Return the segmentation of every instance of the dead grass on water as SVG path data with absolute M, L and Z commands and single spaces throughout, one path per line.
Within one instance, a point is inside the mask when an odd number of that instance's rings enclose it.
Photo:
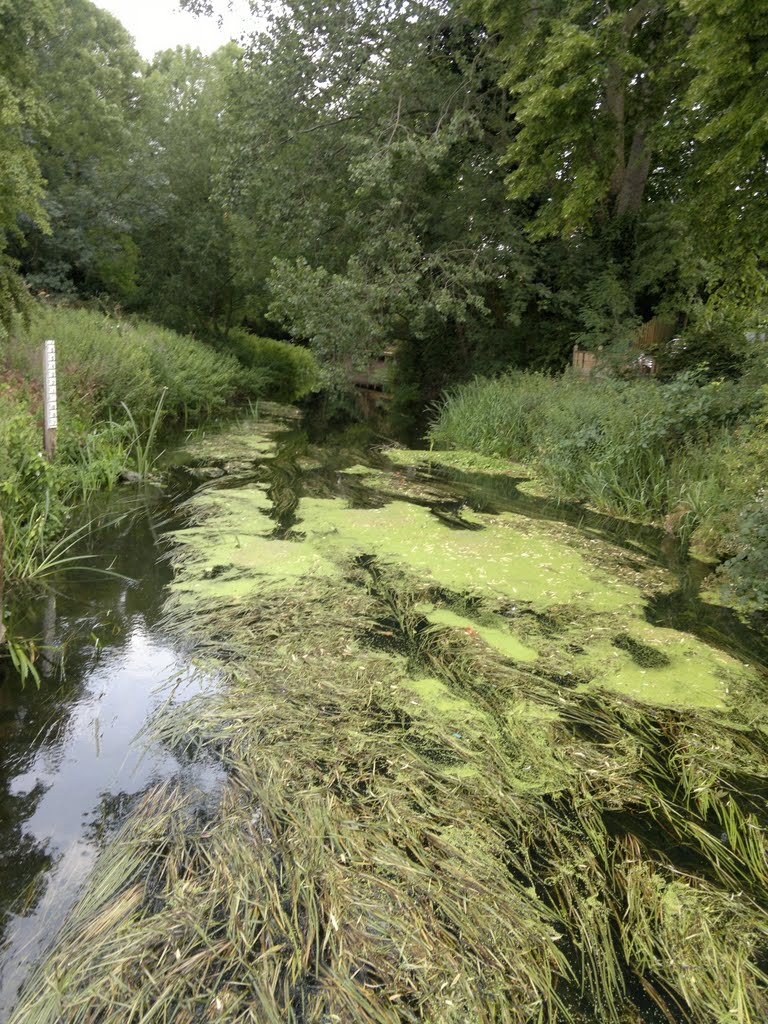
M 12 1024 L 122 1024 L 211 1021 L 308 1024 L 623 1022 L 650 1020 L 648 1006 L 668 1021 L 762 1024 L 768 1017 L 765 811 L 759 788 L 768 775 L 768 753 L 761 734 L 713 714 L 651 708 L 615 694 L 577 693 L 535 670 L 506 660 L 466 632 L 430 627 L 419 612 L 427 587 L 366 560 L 346 569 L 346 579 L 272 592 L 258 601 L 214 611 L 180 605 L 170 614 L 177 629 L 202 638 L 228 662 L 229 682 L 221 691 L 164 711 L 153 726 L 156 735 L 176 749 L 213 751 L 227 767 L 229 781 L 215 815 L 203 819 L 177 790 L 163 786 L 152 792 L 102 857 L 93 883 L 51 954 L 28 986 Z

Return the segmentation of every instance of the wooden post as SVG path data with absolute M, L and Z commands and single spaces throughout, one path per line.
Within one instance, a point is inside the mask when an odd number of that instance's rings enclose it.
M 44 407 L 44 451 L 47 458 L 52 461 L 56 450 L 57 422 L 57 399 L 55 342 L 47 339 L 44 343 L 43 354 Z

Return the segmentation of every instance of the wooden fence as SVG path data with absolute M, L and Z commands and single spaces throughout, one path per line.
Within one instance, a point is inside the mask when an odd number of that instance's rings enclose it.
M 658 318 L 654 318 L 641 326 L 630 350 L 627 354 L 626 363 L 628 367 L 634 366 L 638 373 L 654 374 L 657 369 L 657 361 L 655 356 L 651 354 L 655 348 L 669 341 L 674 336 L 675 325 L 669 321 Z M 581 349 L 576 344 L 573 350 L 572 363 L 574 370 L 581 375 L 587 376 L 594 372 L 598 363 L 598 355 L 593 352 Z

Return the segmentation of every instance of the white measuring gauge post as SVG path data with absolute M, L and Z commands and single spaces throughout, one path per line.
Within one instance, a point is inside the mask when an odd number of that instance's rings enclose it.
M 44 407 L 44 448 L 46 456 L 51 459 L 55 453 L 56 445 L 56 436 L 58 421 L 55 340 L 45 340 L 43 348 Z

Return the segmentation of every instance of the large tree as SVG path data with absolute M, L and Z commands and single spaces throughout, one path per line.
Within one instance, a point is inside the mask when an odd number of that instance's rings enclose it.
M 43 180 L 32 144 L 40 135 L 45 125 L 45 110 L 37 80 L 36 48 L 52 27 L 55 9 L 52 0 L 0 0 L 0 333 L 9 328 L 13 313 L 23 304 L 24 290 L 17 273 L 17 265 L 8 252 L 8 243 L 19 235 L 18 221 L 22 216 L 46 229 L 46 215 L 42 205 Z
M 32 289 L 89 295 L 103 291 L 120 300 L 130 294 L 135 286 L 136 246 L 132 237 L 133 223 L 144 192 L 137 160 L 141 145 L 137 126 L 140 113 L 143 63 L 121 22 L 87 0 L 67 0 L 57 6 L 55 27 L 27 45 L 29 59 L 34 61 L 37 85 L 47 98 L 47 131 L 33 140 L 30 152 L 40 165 L 47 186 L 43 202 L 50 231 L 40 231 L 37 218 L 24 211 L 21 221 L 25 236 L 16 250 Z
M 493 59 L 493 46 L 484 31 L 440 3 L 336 3 L 289 3 L 270 9 L 268 26 L 250 45 L 234 77 L 227 119 L 228 153 L 221 186 L 238 237 L 240 273 L 251 297 L 253 320 L 262 322 L 266 312 L 295 336 L 308 339 L 336 370 L 387 342 L 399 342 L 402 364 L 409 360 L 418 376 L 429 377 L 433 394 L 444 382 L 477 371 L 548 356 L 536 331 L 523 326 L 532 301 L 555 302 L 553 288 L 541 268 L 544 247 L 533 247 L 522 229 L 527 210 L 507 199 L 499 160 L 509 143 L 511 123 Z M 548 339 L 556 360 L 563 353 Z
M 137 304 L 158 320 L 174 328 L 204 335 L 224 334 L 241 319 L 241 290 L 233 272 L 231 223 L 214 192 L 226 132 L 224 115 L 228 78 L 240 55 L 237 46 L 229 45 L 206 57 L 197 50 L 179 48 L 156 54 L 146 77 L 144 127 L 147 143 L 142 163 L 146 203 L 135 234 L 139 249 Z
M 599 301 L 584 309 L 594 319 L 609 305 L 612 286 L 627 317 L 645 318 L 655 312 L 679 313 L 702 296 L 733 292 L 734 283 L 751 287 L 753 298 L 765 288 L 764 266 L 758 256 L 766 244 L 766 161 L 768 157 L 768 116 L 764 105 L 768 63 L 768 10 L 745 0 L 546 0 L 533 6 L 525 0 L 466 0 L 466 5 L 498 35 L 502 77 L 518 127 L 506 153 L 510 196 L 536 204 L 530 231 L 535 238 L 559 234 L 593 252 L 597 240 L 595 292 Z

